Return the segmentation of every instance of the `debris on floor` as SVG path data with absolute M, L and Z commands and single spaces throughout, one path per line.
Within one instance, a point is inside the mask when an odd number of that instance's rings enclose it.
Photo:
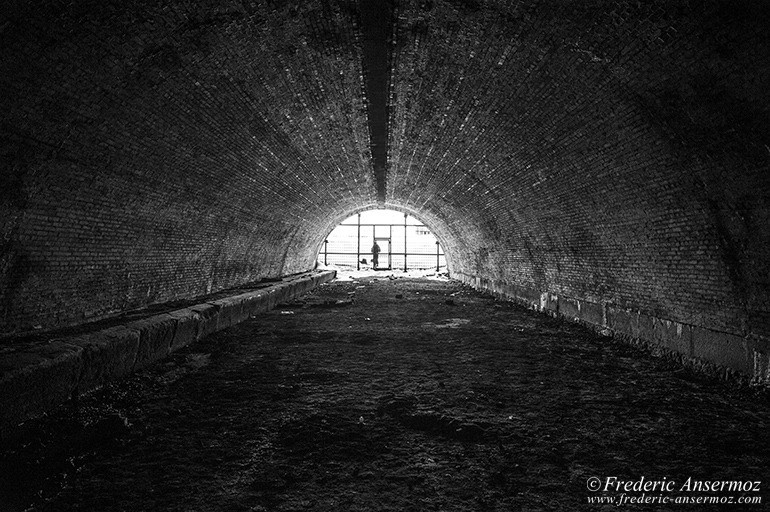
M 170 359 L 78 401 L 74 406 L 25 426 L 18 439 L 0 445 L 0 482 L 11 510 L 194 510 L 331 511 L 604 510 L 586 500 L 607 494 L 591 491 L 592 478 L 733 480 L 757 480 L 770 483 L 770 405 L 767 401 L 697 376 L 675 364 L 572 324 L 497 300 L 452 281 L 433 279 L 379 279 L 363 277 L 319 287 L 301 299 L 302 307 L 281 307 L 215 334 L 172 355 Z M 623 511 L 660 509 L 627 503 Z M 701 505 L 697 510 L 720 510 L 717 506 Z M 462 318 L 458 317 L 458 297 L 462 297 Z

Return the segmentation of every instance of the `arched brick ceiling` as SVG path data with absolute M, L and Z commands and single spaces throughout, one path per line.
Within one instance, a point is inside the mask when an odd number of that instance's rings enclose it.
M 355 3 L 168 2 L 59 2 L 39 6 L 19 1 L 10 21 L 3 24 L 2 106 L 5 176 L 3 275 L 2 309 L 6 326 L 33 321 L 51 322 L 54 316 L 82 318 L 182 296 L 198 295 L 245 282 L 312 269 L 314 254 L 308 243 L 334 214 L 376 203 L 365 103 L 362 93 L 362 61 Z M 39 294 L 44 289 L 51 295 L 23 312 L 18 300 Z
M 445 244 L 454 271 L 586 299 L 605 301 L 728 332 L 769 334 L 770 180 L 768 7 L 757 1 L 398 1 L 389 4 L 387 104 L 381 105 L 387 145 L 384 173 L 372 162 L 372 100 L 366 89 L 374 64 L 365 60 L 368 22 L 357 1 L 293 2 L 269 1 L 9 2 L 7 19 L 0 22 L 3 57 L 0 66 L 2 169 L 0 200 L 0 322 L 5 332 L 73 323 L 155 302 L 198 295 L 260 279 L 310 269 L 320 241 L 338 221 L 361 209 L 381 206 L 410 212 L 430 225 Z
M 402 2 L 399 10 L 392 80 L 388 200 L 416 211 L 426 210 L 452 226 L 462 254 L 454 257 L 456 271 L 557 293 L 646 310 L 662 317 L 735 331 L 766 331 L 768 324 L 768 217 L 770 173 L 770 117 L 768 109 L 769 63 L 768 8 L 754 3 L 702 2 L 697 5 L 678 2 Z

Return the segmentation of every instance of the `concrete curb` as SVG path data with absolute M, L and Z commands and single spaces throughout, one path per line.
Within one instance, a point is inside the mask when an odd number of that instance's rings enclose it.
M 11 431 L 22 422 L 51 410 L 75 396 L 98 388 L 165 357 L 172 352 L 214 333 L 248 319 L 252 315 L 270 310 L 280 303 L 298 296 L 336 277 L 336 271 L 320 271 L 291 278 L 262 289 L 223 298 L 89 333 L 70 337 L 0 355 L 0 436 Z
M 638 311 L 621 309 L 607 303 L 597 303 L 550 293 L 461 273 L 456 273 L 451 276 L 477 289 L 486 291 L 505 299 L 514 301 L 532 309 L 586 325 L 605 335 L 611 336 L 631 344 L 645 346 L 654 350 L 662 350 L 683 365 L 720 378 L 756 386 L 770 388 L 770 340 L 754 336 L 741 336 L 660 318 Z

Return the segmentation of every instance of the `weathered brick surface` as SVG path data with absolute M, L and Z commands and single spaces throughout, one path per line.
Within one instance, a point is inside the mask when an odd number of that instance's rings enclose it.
M 622 311 L 760 342 L 770 337 L 770 78 L 769 4 L 750 0 L 706 0 L 699 2 L 607 0 L 522 1 L 402 0 L 394 4 L 392 39 L 385 205 L 414 214 L 431 226 L 443 243 L 452 272 L 485 280 L 500 289 L 542 298 L 548 311 L 585 306 L 594 319 Z M 0 22 L 3 56 L 0 67 L 0 330 L 4 333 L 76 323 L 152 303 L 201 295 L 256 280 L 307 270 L 325 234 L 347 215 L 377 204 L 363 77 L 360 13 L 357 2 L 175 2 L 13 2 L 6 3 L 7 22 Z M 617 314 L 617 324 L 663 336 Z
M 264 278 L 292 274 L 313 268 L 316 247 L 330 219 L 375 203 L 364 100 L 361 91 L 361 53 L 356 31 L 357 14 L 346 1 L 297 5 L 249 2 L 239 5 L 216 2 L 152 2 L 134 6 L 115 1 L 78 3 L 17 1 L 3 6 L 10 19 L 1 21 L 0 102 L 0 333 L 77 323 L 146 304 L 202 295 Z
M 770 229 L 770 104 L 765 90 L 770 84 L 769 6 L 765 3 L 712 1 L 688 3 L 660 1 L 644 2 L 400 2 L 393 79 L 388 200 L 418 212 L 427 211 L 452 258 L 454 271 L 558 295 L 642 311 L 651 316 L 741 335 L 770 335 Z

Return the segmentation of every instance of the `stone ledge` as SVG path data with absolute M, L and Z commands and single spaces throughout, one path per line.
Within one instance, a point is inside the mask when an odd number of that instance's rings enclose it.
M 10 431 L 22 422 L 51 410 L 77 395 L 91 391 L 165 357 L 170 353 L 203 338 L 212 333 L 243 321 L 252 315 L 270 310 L 277 304 L 300 295 L 335 277 L 336 271 L 319 271 L 290 278 L 269 287 L 153 316 L 86 334 L 77 335 L 0 354 L 0 435 Z
M 456 272 L 453 277 L 477 289 L 487 291 L 504 299 L 514 301 L 532 309 L 587 325 L 602 333 L 636 345 L 648 346 L 658 351 L 662 350 L 684 365 L 721 378 L 766 388 L 770 387 L 770 340 L 755 336 L 741 336 L 660 318 L 637 311 L 618 308 L 606 303 L 599 303 L 534 290 L 519 286 Z

